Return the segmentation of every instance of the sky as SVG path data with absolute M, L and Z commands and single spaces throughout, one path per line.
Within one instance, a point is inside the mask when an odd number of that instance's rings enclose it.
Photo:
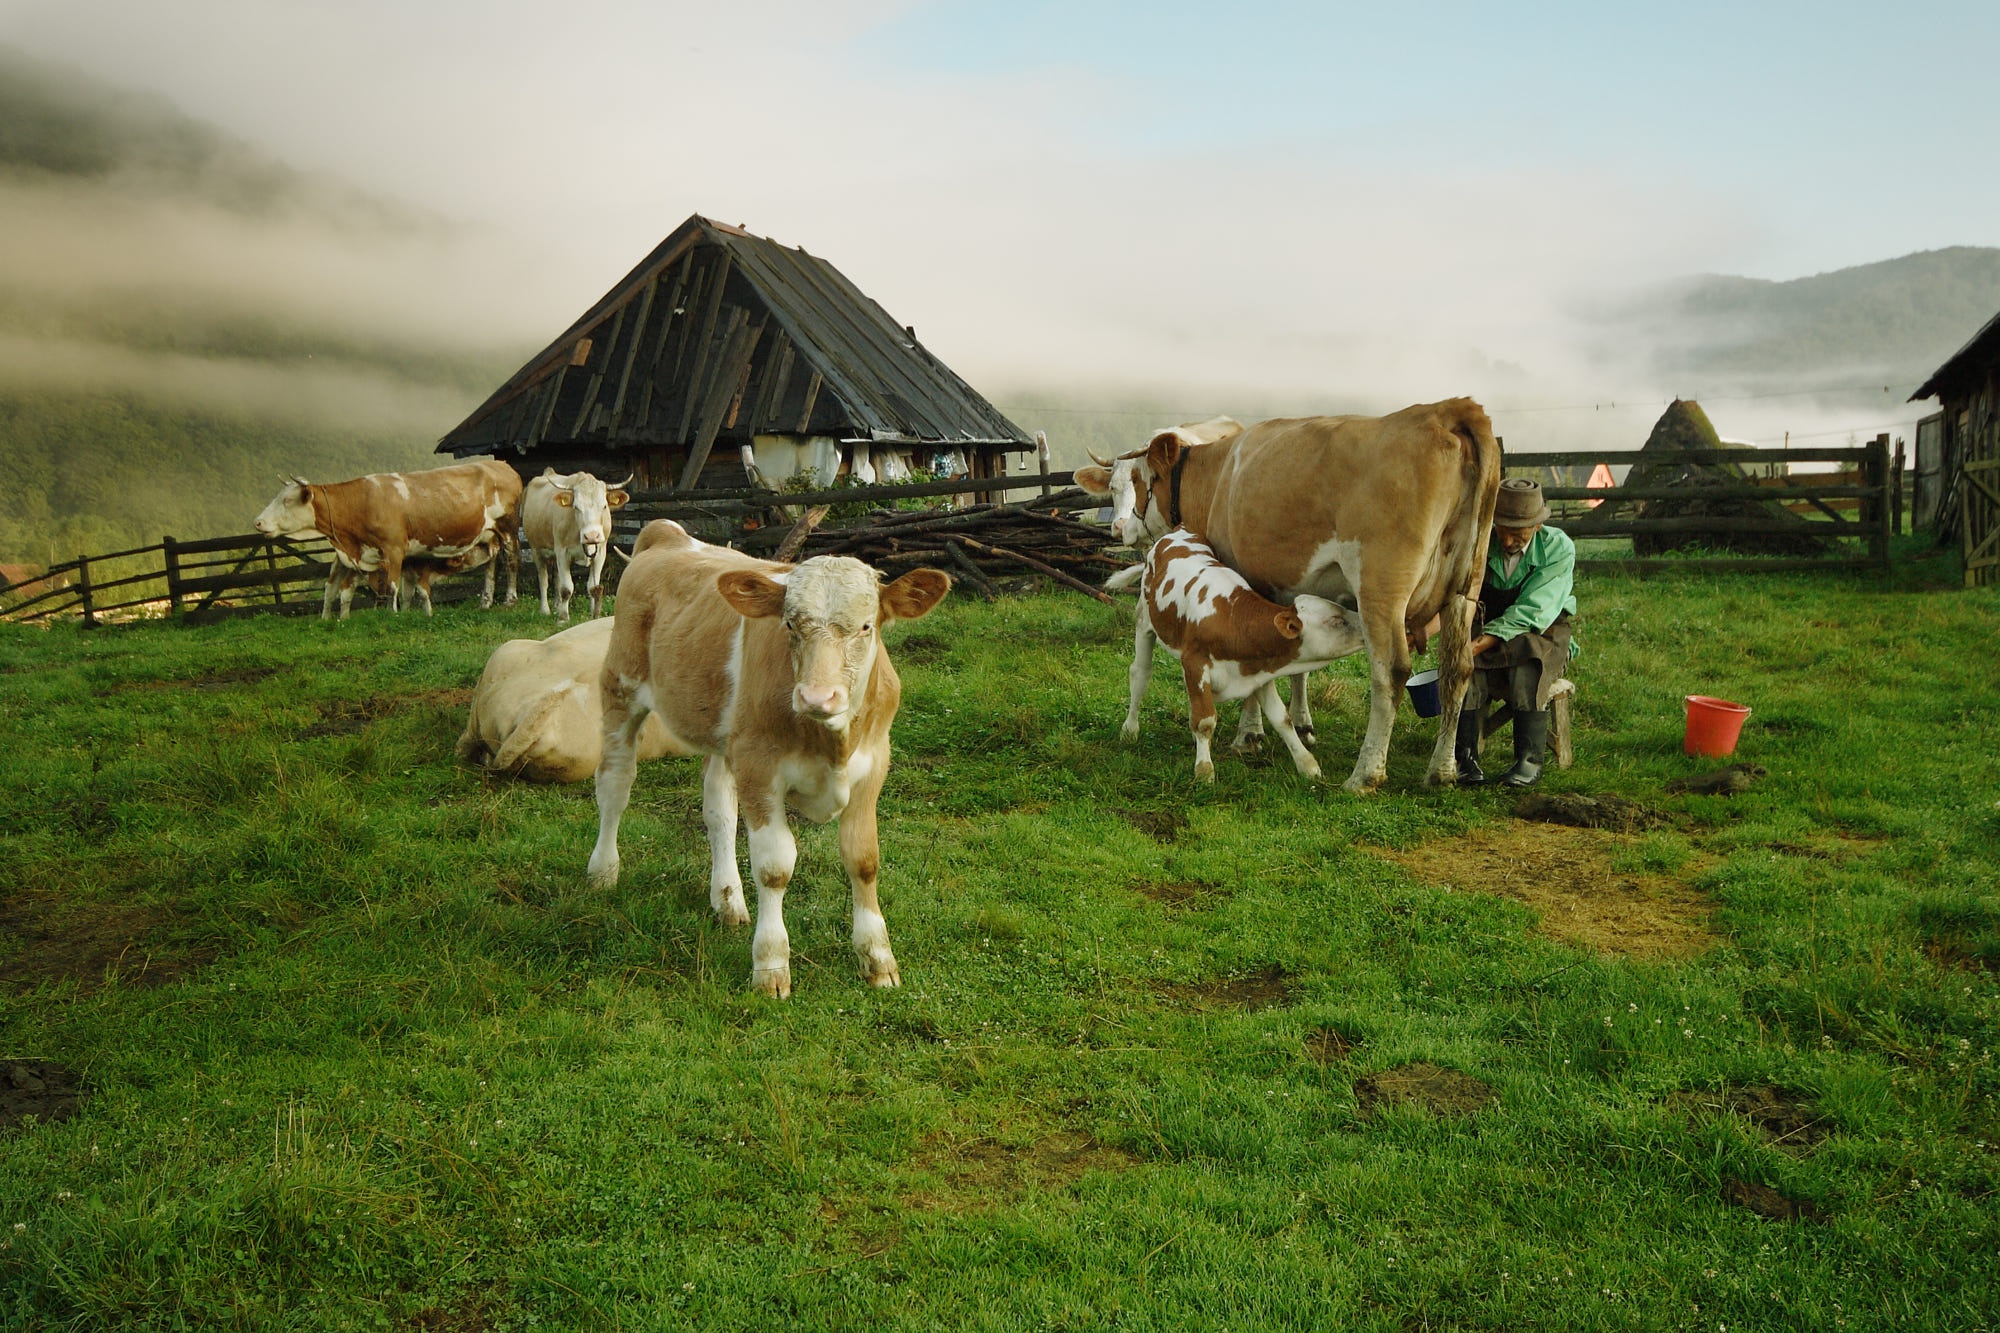
M 1506 411 L 1659 398 L 1643 367 L 1580 356 L 1578 311 L 1611 295 L 1705 271 L 1785 279 L 1948 245 L 2000 245 L 2000 174 L 1989 169 L 1999 114 L 1986 91 L 1988 53 L 2000 48 L 2000 6 L 1988 4 L 1408 4 L 917 3 L 912 0 L 578 0 L 556 7 L 496 0 L 0 0 L 0 41 L 171 100 L 284 159 L 437 213 L 464 243 L 424 281 L 397 267 L 379 297 L 477 339 L 540 346 L 689 214 L 697 211 L 826 256 L 987 393 L 1123 390 L 1149 410 L 1205 415 L 1243 403 L 1374 408 L 1469 392 Z M 1710 416 L 1739 439 L 1833 424 L 1768 402 Z M 1878 412 L 1899 427 L 1915 410 Z

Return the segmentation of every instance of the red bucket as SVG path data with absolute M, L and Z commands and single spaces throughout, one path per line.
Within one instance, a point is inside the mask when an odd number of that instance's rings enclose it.
M 1708 696 L 1686 695 L 1686 718 L 1684 748 L 1688 755 L 1721 758 L 1730 756 L 1736 747 L 1744 721 L 1752 711 L 1750 707 Z

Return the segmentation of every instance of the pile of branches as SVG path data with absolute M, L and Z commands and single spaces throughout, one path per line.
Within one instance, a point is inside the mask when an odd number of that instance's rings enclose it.
M 1034 574 L 1108 602 L 1113 600 L 1097 587 L 1110 575 L 1134 563 L 1131 553 L 1111 554 L 1115 544 L 1107 529 L 1084 524 L 1066 515 L 1063 509 L 1098 503 L 1080 492 L 1063 492 L 1028 503 L 1004 504 L 985 503 L 954 510 L 875 510 L 854 524 L 820 529 L 810 511 L 778 549 L 779 559 L 803 559 L 824 555 L 849 555 L 863 560 L 892 577 L 919 566 L 951 572 L 965 590 L 986 599 L 997 595 L 996 580 Z

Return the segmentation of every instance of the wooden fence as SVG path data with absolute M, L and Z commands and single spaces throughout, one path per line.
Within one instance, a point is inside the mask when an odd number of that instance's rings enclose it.
M 1842 465 L 1842 472 L 1793 474 L 1718 485 L 1577 486 L 1545 485 L 1544 494 L 1558 514 L 1552 522 L 1580 541 L 1658 534 L 1804 534 L 1832 542 L 1827 554 L 1816 556 L 1760 556 L 1627 558 L 1579 556 L 1579 569 L 1633 573 L 1665 571 L 1739 572 L 1888 569 L 1890 535 L 1898 528 L 1902 499 L 1901 475 L 1884 434 L 1864 446 L 1762 450 L 1753 455 L 1739 449 L 1674 451 L 1665 455 L 1618 452 L 1508 453 L 1505 459 L 1507 470 L 1660 464 L 1831 463 Z M 1694 515 L 1647 517 L 1639 507 L 1643 501 L 1775 501 L 1814 520 L 1804 525 L 1777 515 L 1769 519 Z
M 322 539 L 269 538 L 254 534 L 181 541 L 169 536 L 152 546 L 81 557 L 39 573 L 17 585 L 0 586 L 0 616 L 16 620 L 37 620 L 75 613 L 90 627 L 107 620 L 179 613 L 202 620 L 239 610 L 317 611 L 330 566 L 330 546 Z M 8 598 L 18 588 L 28 594 L 9 605 Z

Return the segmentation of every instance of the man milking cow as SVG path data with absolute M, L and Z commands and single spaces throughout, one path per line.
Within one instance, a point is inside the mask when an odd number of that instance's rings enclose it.
M 1573 540 L 1560 530 L 1544 526 L 1551 512 L 1536 481 L 1513 477 L 1500 482 L 1471 649 L 1474 667 L 1458 722 L 1455 747 L 1459 785 L 1470 786 L 1494 782 L 1519 788 L 1538 782 L 1546 759 L 1551 724 L 1550 697 L 1575 652 L 1570 620 L 1577 608 L 1573 592 L 1575 552 Z M 1505 774 L 1489 779 L 1477 763 L 1482 721 L 1488 703 L 1497 696 L 1511 706 L 1515 764 Z

